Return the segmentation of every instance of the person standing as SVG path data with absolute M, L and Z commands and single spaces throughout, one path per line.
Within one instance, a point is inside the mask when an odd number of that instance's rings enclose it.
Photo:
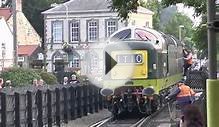
M 37 79 L 33 79 L 32 85 L 35 86 L 39 85 L 38 84 L 38 83 Z
M 68 83 L 68 77 L 64 77 L 63 81 L 63 85 L 67 85 Z
M 4 88 L 3 87 L 4 82 L 3 78 L 0 78 L 0 89 Z
M 192 55 L 191 51 L 189 51 L 185 49 L 183 50 L 184 58 L 184 72 L 183 76 L 186 76 L 189 66 L 190 68 L 193 62 L 192 59 Z
M 184 109 L 184 111 L 183 111 L 180 123 L 180 127 L 204 127 L 203 116 L 201 112 L 197 106 L 193 105 L 187 105 Z
M 76 75 L 74 74 L 72 74 L 70 82 L 70 84 L 73 84 L 80 83 L 78 80 Z

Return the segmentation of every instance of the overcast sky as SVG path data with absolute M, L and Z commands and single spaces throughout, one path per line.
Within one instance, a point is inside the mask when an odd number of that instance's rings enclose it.
M 193 16 L 195 11 L 194 12 L 194 8 L 190 8 L 186 7 L 182 4 L 177 4 L 177 8 L 179 12 L 181 12 L 185 14 L 189 17 L 190 17 L 190 18 L 193 22 L 195 27 L 196 26 L 201 22 L 201 16 L 197 17 L 195 17 Z

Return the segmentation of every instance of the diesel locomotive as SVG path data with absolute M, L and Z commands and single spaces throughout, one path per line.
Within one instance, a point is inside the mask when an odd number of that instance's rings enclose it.
M 167 94 L 169 90 L 169 88 L 182 78 L 183 66 L 183 44 L 174 37 L 170 35 L 165 34 L 149 28 L 133 27 L 127 27 L 114 33 L 109 39 L 109 43 L 106 47 L 105 50 L 117 63 L 115 67 L 110 71 L 108 75 L 103 78 L 105 78 L 101 92 L 102 95 L 106 96 L 109 109 L 114 115 L 118 115 L 122 112 L 134 112 L 136 111 L 148 115 L 154 112 L 162 105 L 164 98 Z M 133 69 L 130 76 L 130 69 Z

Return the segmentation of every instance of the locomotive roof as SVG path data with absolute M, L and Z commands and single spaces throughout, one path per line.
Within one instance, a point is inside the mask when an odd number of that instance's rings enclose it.
M 172 44 L 177 46 L 182 44 L 175 38 L 172 36 L 165 35 L 164 33 L 156 31 L 156 30 L 148 28 L 142 27 L 130 26 L 132 27 L 126 27 L 119 30 L 110 36 L 108 40 L 109 44 L 111 42 L 119 41 L 130 40 L 138 40 L 149 41 L 154 45 L 155 49 L 165 49 L 168 44 Z

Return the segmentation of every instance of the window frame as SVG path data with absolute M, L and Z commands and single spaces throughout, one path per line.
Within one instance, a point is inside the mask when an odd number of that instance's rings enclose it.
M 56 21 L 52 21 L 51 24 L 51 32 L 52 42 L 50 43 L 62 43 L 63 41 L 63 37 L 64 25 L 62 20 L 54 20 Z M 54 32 L 54 24 L 58 22 L 61 23 L 61 39 L 60 40 L 56 40 L 56 38 Z
M 87 30 L 86 28 L 87 32 L 86 31 L 87 34 L 87 41 L 90 42 L 94 42 L 99 40 L 99 20 L 97 19 L 93 19 L 91 20 L 87 20 Z M 90 29 L 89 23 L 91 23 L 92 22 L 96 22 L 96 39 L 94 40 L 93 41 L 90 37 L 90 33 L 89 29 Z
M 69 37 L 70 43 L 76 43 L 80 42 L 80 21 L 78 20 L 71 20 L 73 21 L 69 21 Z M 72 31 L 73 33 L 72 28 L 73 30 L 72 25 L 73 23 L 77 23 L 78 24 L 78 28 L 75 27 L 75 29 L 78 29 L 78 40 L 72 40 L 73 38 Z
M 81 62 L 80 64 L 81 61 L 80 56 L 77 52 L 73 52 L 73 53 L 68 54 L 68 67 L 73 68 L 80 68 L 81 66 Z
M 106 19 L 105 22 L 105 37 L 110 37 L 114 32 L 118 30 L 118 19 L 110 18 L 111 19 Z M 109 33 L 108 29 L 109 25 L 108 27 L 108 22 L 110 22 L 113 21 L 115 22 L 115 31 L 110 34 Z

